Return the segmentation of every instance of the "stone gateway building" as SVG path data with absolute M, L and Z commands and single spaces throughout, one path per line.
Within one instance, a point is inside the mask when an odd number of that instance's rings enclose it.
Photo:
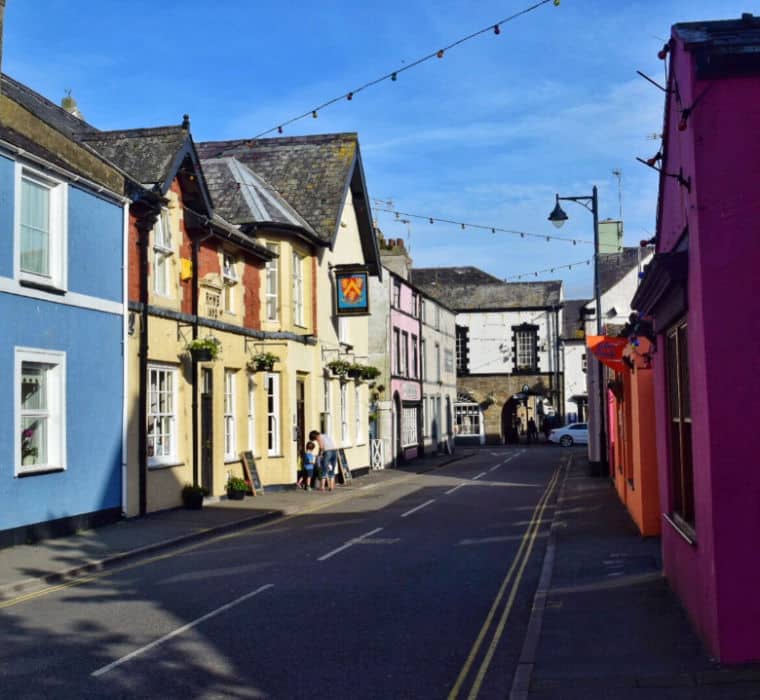
M 532 419 L 540 431 L 544 422 L 562 411 L 564 404 L 562 369 L 559 341 L 563 290 L 561 281 L 526 283 L 506 283 L 474 267 L 413 269 L 413 281 L 420 288 L 456 312 L 456 346 L 457 400 L 454 407 L 454 427 L 457 441 L 461 444 L 503 444 L 527 439 L 528 422 Z

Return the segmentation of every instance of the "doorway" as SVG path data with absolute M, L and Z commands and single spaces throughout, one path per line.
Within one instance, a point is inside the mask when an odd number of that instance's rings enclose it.
M 297 377 L 296 382 L 296 422 L 295 427 L 296 453 L 299 457 L 305 448 L 305 381 L 303 377 Z
M 207 489 L 209 493 L 213 493 L 213 373 L 211 369 L 203 368 L 201 382 L 201 485 Z

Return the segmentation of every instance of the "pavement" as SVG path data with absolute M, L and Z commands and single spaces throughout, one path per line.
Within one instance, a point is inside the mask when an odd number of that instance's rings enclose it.
M 709 657 L 661 572 L 660 538 L 642 538 L 619 500 L 609 479 L 590 476 L 583 449 L 573 448 L 567 452 L 573 455 L 561 486 L 528 627 L 509 700 L 661 700 L 689 700 L 760 698 L 760 665 L 723 667 Z M 128 560 L 274 519 L 305 512 L 334 494 L 291 489 L 268 490 L 242 501 L 209 498 L 201 511 L 176 509 L 127 520 L 67 537 L 0 550 L 0 603 L 49 586 L 65 582 Z M 454 455 L 433 455 L 417 460 L 404 468 L 375 471 L 354 479 L 351 486 L 338 488 L 340 493 L 378 486 L 404 477 L 404 472 L 424 473 L 473 455 L 478 448 L 458 450 Z

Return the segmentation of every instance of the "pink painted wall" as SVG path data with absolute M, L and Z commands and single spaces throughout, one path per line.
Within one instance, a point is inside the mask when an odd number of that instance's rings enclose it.
M 690 193 L 673 178 L 665 178 L 657 252 L 672 251 L 687 224 L 689 231 L 688 330 L 695 496 L 696 545 L 689 544 L 667 523 L 662 524 L 664 571 L 712 653 L 726 663 L 760 659 L 760 597 L 757 593 L 760 570 L 757 544 L 760 539 L 760 475 L 757 446 L 750 433 L 760 424 L 757 364 L 753 354 L 760 343 L 760 298 L 758 294 L 760 251 L 760 198 L 757 190 L 760 179 L 760 81 L 757 76 L 696 82 L 693 54 L 686 52 L 674 32 L 672 67 L 684 106 L 692 105 L 697 95 L 703 95 L 682 132 L 677 129 L 681 110 L 672 98 L 669 106 L 665 171 L 676 174 L 682 167 L 684 176 L 693 179 Z M 655 360 L 658 459 L 660 466 L 661 502 L 666 512 L 671 501 L 664 358 L 660 351 Z

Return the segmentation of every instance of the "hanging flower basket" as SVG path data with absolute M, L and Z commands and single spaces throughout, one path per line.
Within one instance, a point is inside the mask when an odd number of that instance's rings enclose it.
M 334 376 L 339 377 L 345 377 L 351 367 L 351 363 L 344 360 L 332 360 L 325 365 L 331 371 Z
M 349 366 L 347 373 L 349 378 L 358 379 L 362 378 L 362 373 L 364 366 L 354 363 Z
M 269 372 L 273 369 L 275 362 L 279 361 L 279 357 L 273 353 L 267 352 L 261 352 L 251 357 L 251 358 L 247 365 L 249 370 L 256 372 L 263 371 Z
M 375 379 L 381 374 L 381 370 L 379 368 L 372 366 L 363 366 L 361 373 L 361 377 L 362 379 L 370 381 Z
M 220 352 L 220 342 L 215 338 L 211 336 L 204 338 L 197 338 L 192 340 L 187 344 L 186 348 L 190 353 L 195 362 L 206 362 L 215 360 Z

